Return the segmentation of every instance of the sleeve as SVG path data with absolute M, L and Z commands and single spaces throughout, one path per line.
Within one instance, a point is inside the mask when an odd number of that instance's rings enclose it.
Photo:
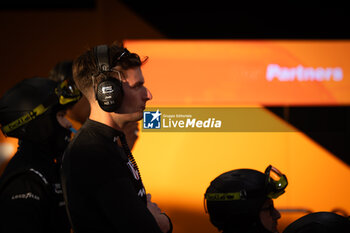
M 149 233 L 154 232 L 162 233 L 156 221 L 144 202 L 138 195 L 130 178 L 129 171 L 124 168 L 120 163 L 116 165 L 116 161 L 109 161 L 103 160 L 103 163 L 96 162 L 94 164 L 99 171 L 98 174 L 98 179 L 102 181 L 98 187 L 96 187 L 96 196 L 98 205 L 114 228 L 118 230 L 118 232 L 145 232 Z
M 39 233 L 44 232 L 45 226 L 43 225 L 48 222 L 47 218 L 49 212 L 48 205 L 49 201 L 45 192 L 45 188 L 36 175 L 29 172 L 17 177 L 8 183 L 1 195 L 1 202 L 0 215 L 1 217 L 0 232 L 12 233 L 30 233 L 34 232 Z

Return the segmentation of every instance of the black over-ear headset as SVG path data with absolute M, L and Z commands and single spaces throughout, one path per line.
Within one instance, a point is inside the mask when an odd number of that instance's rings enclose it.
M 93 83 L 93 87 L 95 91 L 95 96 L 101 108 L 102 109 L 107 112 L 116 112 L 120 106 L 122 102 L 124 94 L 122 86 L 121 75 L 119 71 L 112 71 L 114 72 L 118 72 L 118 78 L 113 77 L 105 75 L 106 72 L 111 72 L 112 70 L 110 66 L 109 59 L 109 50 L 108 45 L 100 45 L 94 48 L 96 56 L 97 63 L 99 71 L 99 74 L 103 75 L 102 79 L 98 83 L 96 89 Z M 93 77 L 94 82 L 95 77 Z

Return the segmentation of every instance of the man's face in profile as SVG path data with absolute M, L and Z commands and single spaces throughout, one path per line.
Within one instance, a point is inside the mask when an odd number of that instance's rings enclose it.
M 278 232 L 277 227 L 277 221 L 281 216 L 278 210 L 275 209 L 272 199 L 267 199 L 264 203 L 261 209 L 259 214 L 260 218 L 262 224 L 265 228 L 266 229 L 271 232 Z
M 146 106 L 146 102 L 152 99 L 152 95 L 150 91 L 144 86 L 145 81 L 140 67 L 136 67 L 128 69 L 124 72 L 126 79 L 122 82 L 124 93 L 123 101 L 119 109 L 118 108 L 118 113 L 122 114 L 126 114 L 128 118 L 128 121 L 136 121 L 141 120 L 143 116 L 143 112 Z

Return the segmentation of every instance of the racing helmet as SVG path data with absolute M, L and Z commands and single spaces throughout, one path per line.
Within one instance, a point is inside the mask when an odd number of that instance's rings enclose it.
M 80 99 L 81 95 L 79 91 L 71 86 L 65 81 L 58 83 L 52 80 L 40 77 L 34 77 L 32 78 L 24 79 L 6 92 L 0 99 L 0 123 L 2 132 L 7 136 L 17 138 L 23 140 L 27 140 L 37 142 L 45 139 L 54 133 L 54 122 L 58 121 L 55 118 L 56 112 L 76 102 Z
M 72 71 L 73 61 L 71 60 L 63 60 L 65 61 L 58 62 L 49 73 L 49 79 L 59 82 L 66 80 L 69 82 L 67 83 L 74 85 L 73 75 Z
M 334 233 L 332 232 L 341 233 L 346 233 L 350 232 L 350 219 L 332 212 L 317 212 L 308 214 L 298 219 L 289 225 L 282 233 Z
M 288 183 L 286 176 L 273 166 L 269 165 L 263 173 L 259 171 L 251 169 L 238 169 L 226 172 L 220 175 L 213 180 L 208 187 L 204 196 L 204 203 L 206 210 L 209 214 L 210 220 L 220 231 L 228 227 L 242 228 L 256 224 L 261 224 L 259 218 L 259 213 L 266 199 L 271 198 L 275 199 L 276 198 L 283 194 Z

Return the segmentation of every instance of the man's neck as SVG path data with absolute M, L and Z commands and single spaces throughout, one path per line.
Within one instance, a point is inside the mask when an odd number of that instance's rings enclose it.
M 91 106 L 91 112 L 89 118 L 92 120 L 102 123 L 111 127 L 117 130 L 122 131 L 123 123 L 122 121 L 118 121 L 118 116 L 116 116 L 112 117 L 112 114 L 118 114 L 116 113 L 111 113 L 103 111 L 99 106 Z

